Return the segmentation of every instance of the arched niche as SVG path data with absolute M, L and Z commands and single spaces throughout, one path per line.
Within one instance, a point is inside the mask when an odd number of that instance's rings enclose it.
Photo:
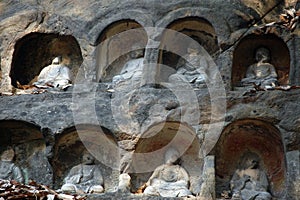
M 269 179 L 271 194 L 278 198 L 283 198 L 285 191 L 285 179 L 286 175 L 285 160 L 285 154 L 280 132 L 278 129 L 271 124 L 260 120 L 252 119 L 242 119 L 234 122 L 225 127 L 215 147 L 216 167 L 216 187 L 217 195 L 218 197 L 223 190 L 229 190 L 229 184 L 238 164 L 240 157 L 247 151 L 253 152 L 260 156 L 262 161 L 261 166 L 265 171 Z
M 140 49 L 144 51 L 148 41 L 148 37 L 146 32 L 144 28 L 137 22 L 131 19 L 127 19 L 114 22 L 106 27 L 99 36 L 97 40 L 97 81 L 106 82 L 110 82 L 114 76 L 120 74 L 120 72 L 125 63 L 130 59 L 130 52 Z
M 273 34 L 259 35 L 252 34 L 243 38 L 236 47 L 233 54 L 232 75 L 232 86 L 234 87 L 240 85 L 240 81 L 245 77 L 246 73 L 248 67 L 256 62 L 255 57 L 255 53 L 257 49 L 261 47 L 265 47 L 269 49 L 271 58 L 270 63 L 274 65 L 275 68 L 278 75 L 278 81 L 280 85 L 285 85 L 289 83 L 290 61 L 290 55 L 289 50 L 285 42 L 280 38 Z
M 95 157 L 95 164 L 99 166 L 101 170 L 102 175 L 104 179 L 104 187 L 105 191 L 114 188 L 116 184 L 117 177 L 113 177 L 113 170 L 108 166 L 102 163 L 98 156 L 101 155 L 106 156 L 111 152 L 96 152 L 97 155 L 95 155 L 95 151 L 102 151 L 101 145 L 105 146 L 106 144 L 104 140 L 102 145 L 97 143 L 98 139 L 94 137 L 101 129 L 101 133 L 104 133 L 104 137 L 105 137 L 117 146 L 116 142 L 112 133 L 108 129 L 94 125 L 83 124 L 81 125 L 76 125 L 76 127 L 71 127 L 66 129 L 60 134 L 55 136 L 55 144 L 53 152 L 53 158 L 51 161 L 55 173 L 54 176 L 54 187 L 58 189 L 62 186 L 64 178 L 65 178 L 71 169 L 73 167 L 80 164 L 82 159 L 83 154 L 88 151 L 90 153 Z M 83 137 L 88 136 L 90 135 L 92 139 L 88 141 L 83 142 Z
M 211 55 L 215 54 L 219 49 L 217 37 L 216 33 L 214 28 L 210 22 L 203 18 L 197 17 L 186 17 L 184 18 L 178 19 L 170 23 L 166 28 L 174 31 L 179 32 L 189 37 L 197 42 Z M 175 69 L 181 55 L 187 55 L 187 48 L 191 45 L 186 42 L 187 40 L 181 42 L 182 39 L 175 34 L 165 31 L 162 37 L 159 55 L 159 63 Z M 163 80 L 163 77 L 167 77 L 175 71 L 171 70 L 168 70 L 162 67 L 161 66 L 160 72 L 160 76 Z M 173 49 L 168 49 L 169 46 Z M 175 53 L 173 52 L 178 52 L 181 54 Z
M 35 180 L 36 182 L 51 186 L 53 179 L 53 174 L 51 166 L 47 158 L 46 146 L 44 138 L 40 127 L 34 124 L 23 121 L 11 120 L 4 120 L 0 122 L 0 134 L 1 138 L 0 143 L 0 148 L 1 152 L 9 146 L 13 148 L 15 152 L 15 164 L 20 167 L 26 184 L 30 179 Z
M 130 168 L 132 184 L 133 190 L 135 190 L 148 181 L 151 175 L 156 168 L 164 163 L 164 159 L 165 153 L 170 147 L 176 148 L 181 155 L 181 165 L 188 173 L 190 177 L 190 185 L 192 192 L 198 192 L 195 191 L 199 183 L 200 178 L 202 173 L 203 161 L 199 158 L 200 142 L 195 133 L 194 129 L 187 124 L 183 124 L 179 122 L 164 122 L 153 126 L 143 133 L 141 137 L 137 142 L 132 161 Z
M 16 42 L 15 47 L 10 74 L 11 80 L 12 85 L 16 87 L 16 81 L 23 85 L 27 84 L 31 84 L 38 75 L 43 68 L 51 64 L 53 59 L 58 56 L 62 56 L 63 63 L 69 67 L 73 75 L 72 80 L 73 80 L 77 73 L 79 68 L 83 61 L 80 47 L 77 41 L 73 36 L 69 35 L 62 35 L 50 33 L 51 34 L 33 32 L 27 35 L 22 38 Z

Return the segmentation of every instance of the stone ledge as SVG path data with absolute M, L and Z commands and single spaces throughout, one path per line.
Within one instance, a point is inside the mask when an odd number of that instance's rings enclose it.
M 114 192 L 114 193 L 95 194 L 87 195 L 87 200 L 97 200 L 101 199 L 120 200 L 166 200 L 164 199 L 171 200 L 181 200 L 185 198 L 173 197 L 175 198 L 167 197 L 155 196 L 151 196 L 140 194 L 130 194 Z M 192 199 L 196 199 L 194 198 L 189 198 Z

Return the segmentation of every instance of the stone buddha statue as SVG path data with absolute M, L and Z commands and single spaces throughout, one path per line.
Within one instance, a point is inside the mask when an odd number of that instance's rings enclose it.
M 273 65 L 269 63 L 270 57 L 270 50 L 264 47 L 260 47 L 262 48 L 257 49 L 255 57 L 257 62 L 249 66 L 246 73 L 246 77 L 241 80 L 242 87 L 243 86 L 251 86 L 254 84 L 258 85 L 264 88 L 271 88 L 276 86 L 277 84 L 277 74 L 275 69 Z
M 207 68 L 208 68 L 206 60 L 200 53 L 198 49 L 191 47 L 187 49 L 187 53 L 184 57 L 179 59 L 177 66 L 176 65 L 177 72 L 169 77 L 169 81 L 172 82 L 186 81 L 194 85 L 194 86 L 198 86 L 205 83 L 208 78 L 207 73 Z
M 235 172 L 230 182 L 230 187 L 232 191 L 233 197 L 232 199 L 251 200 L 271 200 L 271 195 L 268 191 L 269 184 L 267 176 L 265 172 L 261 169 L 259 156 L 255 153 L 251 152 L 246 152 L 241 158 L 238 169 Z
M 99 167 L 95 164 L 95 160 L 93 156 L 89 153 L 85 152 L 87 153 L 84 153 L 82 159 L 82 163 L 78 165 L 73 167 L 65 178 L 64 180 L 65 184 L 63 185 L 61 189 L 64 192 L 75 193 L 101 193 L 104 191 L 103 184 L 103 179 L 102 174 Z
M 0 179 L 9 180 L 15 180 L 21 183 L 25 182 L 22 174 L 20 168 L 13 163 L 14 157 L 15 157 L 15 153 L 13 149 L 11 148 L 7 148 L 7 149 L 3 151 L 1 155 L 0 170 Z
M 189 188 L 189 176 L 185 169 L 178 164 L 180 154 L 175 148 L 171 148 L 166 151 L 165 156 L 165 164 L 162 165 L 156 168 L 152 175 L 146 183 L 146 187 L 143 194 L 155 195 L 159 195 L 163 197 L 184 197 L 192 194 L 191 193 L 188 188 Z
M 33 85 L 39 88 L 49 88 L 53 87 L 55 88 L 64 89 L 69 86 L 70 86 L 71 80 L 71 73 L 69 68 L 63 64 L 62 65 L 62 60 L 61 56 L 54 58 L 51 65 L 47 66 L 43 68 L 38 77 L 36 82 L 33 83 Z
M 143 49 L 139 49 L 139 50 L 132 51 L 130 54 L 130 60 L 125 63 L 121 70 L 120 74 L 113 77 L 112 81 L 112 85 L 115 86 L 121 83 L 131 81 L 132 84 L 139 84 L 141 80 L 143 71 L 143 65 L 144 59 L 143 54 L 144 56 L 144 51 Z

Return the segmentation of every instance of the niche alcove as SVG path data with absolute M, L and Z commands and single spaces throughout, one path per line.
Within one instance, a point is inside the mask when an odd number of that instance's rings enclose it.
M 289 83 L 290 59 L 289 49 L 284 41 L 280 38 L 273 34 L 258 35 L 252 34 L 243 38 L 236 47 L 233 54 L 232 77 L 232 86 L 233 88 L 240 85 L 240 81 L 245 77 L 247 69 L 249 66 L 257 62 L 255 59 L 255 51 L 261 47 L 265 47 L 270 50 L 270 63 L 275 67 L 278 77 L 278 81 L 279 85 L 285 85 Z
M 0 143 L 0 147 L 1 153 L 8 147 L 12 147 L 15 152 L 15 164 L 21 168 L 22 174 L 24 178 L 25 183 L 28 183 L 28 180 L 31 179 L 39 183 L 52 186 L 53 174 L 52 169 L 50 164 L 48 161 L 46 153 L 46 146 L 44 138 L 40 130 L 41 128 L 34 124 L 23 121 L 11 120 L 4 120 L 0 122 L 0 134 L 1 138 Z
M 135 190 L 147 182 L 149 178 L 155 169 L 159 166 L 165 163 L 164 160 L 165 152 L 171 147 L 177 149 L 180 154 L 181 166 L 188 172 L 190 179 L 190 183 L 192 190 L 196 190 L 202 171 L 203 164 L 199 157 L 200 143 L 194 131 L 190 126 L 186 124 L 182 124 L 178 122 L 174 122 L 168 121 L 168 122 L 157 124 L 149 128 L 141 137 L 137 143 L 132 160 L 130 168 L 132 185 L 132 189 Z
M 110 151 L 104 151 L 101 145 L 105 146 L 108 143 L 102 139 L 102 143 L 99 144 L 99 137 L 102 138 L 100 134 L 104 133 L 102 136 L 106 138 L 116 146 L 117 145 L 113 136 L 111 132 L 106 128 L 93 125 L 83 124 L 85 125 L 76 125 L 76 127 L 71 127 L 66 129 L 60 134 L 55 136 L 55 140 L 54 153 L 53 158 L 51 162 L 55 172 L 54 177 L 54 184 L 55 188 L 59 188 L 62 186 L 64 178 L 67 176 L 72 167 L 76 166 L 82 163 L 82 157 L 85 152 L 88 152 L 95 157 L 95 163 L 100 169 L 103 177 L 107 177 L 104 180 L 104 187 L 105 191 L 106 191 L 115 187 L 117 183 L 116 184 L 117 177 L 114 177 L 113 169 L 108 166 L 107 167 L 107 163 L 102 164 L 102 159 L 109 159 L 109 155 L 114 156 Z M 88 138 L 88 139 L 84 141 L 84 138 Z M 103 156 L 100 160 L 99 156 Z
M 133 20 L 128 19 L 114 22 L 109 25 L 102 31 L 97 40 L 97 77 L 97 81 L 104 82 L 111 82 L 113 76 L 120 74 L 121 70 L 124 65 L 130 58 L 130 52 L 137 50 L 145 51 L 145 48 L 148 41 L 148 37 L 146 32 L 144 28 L 137 22 Z
M 190 44 L 192 39 L 197 42 L 211 55 L 217 52 L 219 48 L 218 45 L 217 36 L 214 28 L 210 22 L 203 18 L 197 17 L 187 17 L 178 19 L 170 23 L 166 28 L 173 30 L 172 32 L 167 31 L 164 32 L 162 37 L 159 55 L 159 63 L 164 65 L 170 67 L 170 69 L 164 68 L 163 65 L 160 69 L 160 78 L 162 81 L 166 81 L 170 74 L 175 73 L 176 67 L 180 57 L 187 54 L 187 49 Z M 173 31 L 179 32 L 187 36 L 191 39 L 184 38 L 180 36 L 173 32 Z
M 261 159 L 260 167 L 265 171 L 269 179 L 270 191 L 273 196 L 282 199 L 285 192 L 285 173 L 286 173 L 284 148 L 279 130 L 271 124 L 264 121 L 253 119 L 244 119 L 242 120 L 238 120 L 225 127 L 215 147 L 216 165 L 216 188 L 217 196 L 219 196 L 223 190 L 229 190 L 229 183 L 236 169 L 240 158 L 244 153 L 248 151 L 256 153 Z
M 72 81 L 76 75 L 79 68 L 83 61 L 81 52 L 80 47 L 77 41 L 73 36 L 69 35 L 62 35 L 50 33 L 31 33 L 25 36 L 16 42 L 15 47 L 10 74 L 12 86 L 16 87 L 17 80 L 21 85 L 29 84 L 35 81 L 35 77 L 39 75 L 40 71 L 45 67 L 51 64 L 53 59 L 58 56 L 62 56 L 62 62 L 69 67 L 73 76 Z

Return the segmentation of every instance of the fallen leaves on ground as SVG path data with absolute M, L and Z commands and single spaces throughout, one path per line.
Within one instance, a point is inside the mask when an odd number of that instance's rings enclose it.
M 87 198 L 79 195 L 74 195 L 62 194 L 58 193 L 54 190 L 51 189 L 47 186 L 40 184 L 36 183 L 35 181 L 31 181 L 26 185 L 13 180 L 4 180 L 0 179 L 0 200 L 5 200 L 3 199 L 11 200 L 24 199 L 45 200 L 83 200 Z

